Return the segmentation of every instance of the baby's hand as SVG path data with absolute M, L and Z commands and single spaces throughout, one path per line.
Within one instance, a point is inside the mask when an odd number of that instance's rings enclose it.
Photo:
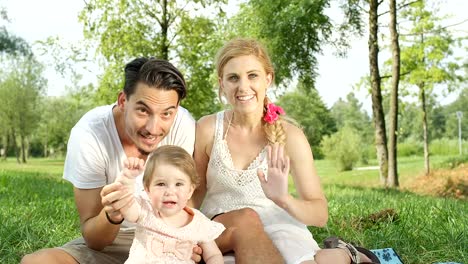
M 120 182 L 125 186 L 131 188 L 129 189 L 133 189 L 135 178 L 139 175 L 144 171 L 144 160 L 137 158 L 131 157 L 124 161 L 124 168 L 121 174 L 117 179 L 116 181 Z
M 124 161 L 124 172 L 125 176 L 130 178 L 134 178 L 140 174 L 144 171 L 144 160 L 137 158 L 131 157 Z

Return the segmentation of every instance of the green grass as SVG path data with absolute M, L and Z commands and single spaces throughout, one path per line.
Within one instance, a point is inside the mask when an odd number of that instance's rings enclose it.
M 376 187 L 380 186 L 379 170 L 377 169 L 362 170 L 342 171 L 343 172 L 338 171 L 338 167 L 333 160 L 315 160 L 318 175 L 321 177 L 321 181 L 324 185 L 337 183 L 352 186 L 357 186 Z M 413 156 L 409 157 L 398 158 L 398 169 L 400 184 L 406 181 L 422 174 L 424 170 L 424 163 L 422 157 Z M 431 167 L 441 167 L 438 165 L 450 157 L 444 156 L 430 156 Z M 366 165 L 361 165 L 364 167 L 377 167 L 378 165 L 375 160 Z
M 368 248 L 379 248 L 392 247 L 399 253 L 405 263 L 431 263 L 439 261 L 455 261 L 461 263 L 468 263 L 468 205 L 466 201 L 417 195 L 412 193 L 378 188 L 378 170 L 364 170 L 345 172 L 337 172 L 332 161 L 320 160 L 315 163 L 329 201 L 329 222 L 325 228 L 309 228 L 319 243 L 332 234 Z M 35 251 L 41 248 L 59 246 L 79 235 L 79 222 L 73 198 L 72 186 L 61 179 L 63 160 L 34 159 L 25 165 L 18 165 L 14 160 L 0 161 L 0 263 L 17 263 L 24 254 Z M 421 175 L 424 167 L 422 157 L 409 157 L 399 159 L 399 172 L 402 181 Z M 368 215 L 388 208 L 394 209 L 397 216 L 393 221 L 386 219 L 375 223 L 368 220 Z M 446 157 L 431 157 L 434 165 L 447 159 Z
M 74 203 L 72 186 L 60 178 L 63 170 L 63 161 L 43 160 L 32 160 L 27 164 L 18 165 L 14 160 L 0 163 L 0 263 L 19 263 L 21 256 L 45 247 L 53 247 L 63 244 L 71 239 L 80 235 L 78 214 Z

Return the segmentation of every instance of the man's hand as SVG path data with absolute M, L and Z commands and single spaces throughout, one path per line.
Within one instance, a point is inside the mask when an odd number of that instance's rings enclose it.
M 201 261 L 202 257 L 202 252 L 203 254 L 202 248 L 198 245 L 196 245 L 193 247 L 193 251 L 191 259 L 195 261 L 197 263 L 199 263 Z
M 101 202 L 105 211 L 109 217 L 112 221 L 118 223 L 124 218 L 119 210 L 133 202 L 132 192 L 129 192 L 128 189 L 119 182 L 114 182 L 114 183 L 104 186 L 100 194 L 101 198 Z
M 130 207 L 134 201 L 133 197 L 135 180 L 136 177 L 144 171 L 144 160 L 131 157 L 124 161 L 124 168 L 120 176 L 119 175 L 114 183 L 104 186 L 101 192 L 101 202 L 107 214 L 112 221 L 118 223 L 124 218 L 121 211 L 122 209 L 126 209 Z

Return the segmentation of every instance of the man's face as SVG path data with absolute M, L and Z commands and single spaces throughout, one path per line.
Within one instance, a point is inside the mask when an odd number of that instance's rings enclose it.
M 137 147 L 141 154 L 148 154 L 156 149 L 159 144 L 169 131 L 172 125 L 178 109 L 178 95 L 176 91 L 172 90 L 168 91 L 151 87 L 142 83 L 138 83 L 134 93 L 129 97 L 122 93 L 119 97 L 119 105 L 124 111 L 125 132 L 130 139 Z

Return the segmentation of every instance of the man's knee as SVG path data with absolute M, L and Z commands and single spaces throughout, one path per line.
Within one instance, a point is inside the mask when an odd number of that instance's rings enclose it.
M 79 263 L 73 258 L 73 257 L 64 251 L 59 249 L 53 248 L 49 249 L 43 249 L 33 253 L 25 255 L 21 260 L 21 264 L 30 264 L 49 263 L 54 264 L 52 263 L 73 264 Z

